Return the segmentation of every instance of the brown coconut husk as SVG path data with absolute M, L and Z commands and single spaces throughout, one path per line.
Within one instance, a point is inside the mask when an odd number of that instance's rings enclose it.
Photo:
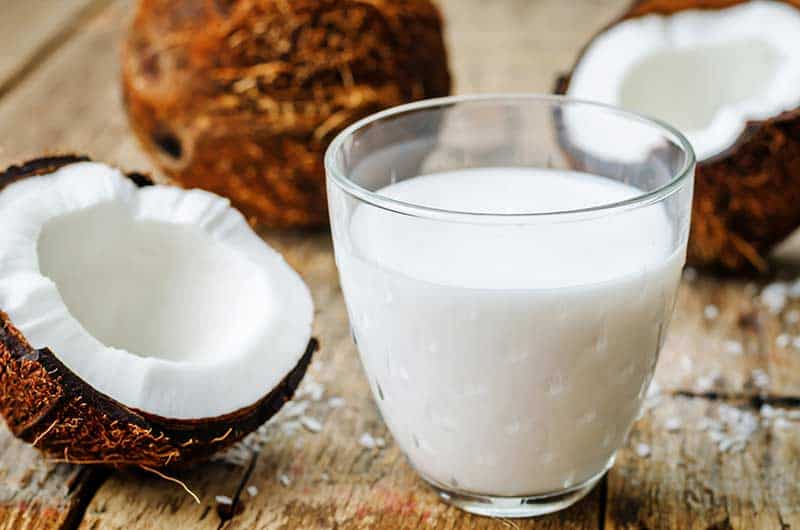
M 800 226 L 800 117 L 800 108 L 766 120 L 748 122 L 745 131 L 729 149 L 709 159 L 697 162 L 691 230 L 687 256 L 688 265 L 722 272 L 739 273 L 765 272 L 769 269 L 768 256 L 774 248 Z M 627 19 L 653 14 L 670 15 L 686 9 L 720 9 L 739 4 L 746 0 L 642 0 L 635 3 L 609 27 Z M 569 73 L 558 80 L 554 93 L 565 94 L 569 86 Z M 800 0 L 783 0 L 799 9 Z M 583 50 L 575 64 L 584 56 Z
M 123 93 L 130 122 L 141 143 L 167 175 L 185 186 L 205 188 L 229 197 L 237 208 L 256 220 L 276 227 L 315 227 L 328 223 L 324 184 L 323 153 L 331 139 L 347 125 L 378 110 L 419 99 L 448 95 L 450 86 L 440 12 L 429 0 L 232 0 L 224 2 L 189 0 L 140 0 L 124 46 L 122 62 Z
M 96 390 L 63 364 L 50 348 L 34 349 L 0 307 L 0 412 L 14 436 L 30 443 L 53 459 L 63 462 L 156 468 L 182 465 L 204 459 L 239 440 L 269 419 L 292 397 L 319 345 L 315 339 L 311 340 L 304 354 L 293 370 L 273 389 L 265 390 L 266 395 L 252 405 L 219 417 L 186 420 L 165 418 L 129 407 Z M 10 168 L 0 175 L 0 191 L 10 183 L 29 176 L 46 174 L 71 163 L 87 161 L 87 157 L 68 155 L 38 159 Z M 140 186 L 152 185 L 148 176 L 132 172 L 129 177 Z

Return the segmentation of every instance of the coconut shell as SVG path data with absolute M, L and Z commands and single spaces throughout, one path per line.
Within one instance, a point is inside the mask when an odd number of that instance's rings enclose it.
M 732 146 L 716 156 L 697 162 L 691 229 L 686 262 L 696 267 L 731 273 L 765 272 L 769 269 L 768 258 L 770 252 L 800 226 L 800 109 L 796 109 L 762 121 L 749 121 L 744 131 Z M 743 3 L 743 0 L 640 0 L 608 27 L 628 19 L 653 14 L 669 15 L 687 9 L 720 9 Z M 571 76 L 565 75 L 557 81 L 556 94 L 566 94 Z M 800 0 L 785 1 L 800 9 Z M 576 65 L 584 55 L 581 51 Z
M 0 411 L 12 433 L 17 437 L 32 444 L 52 458 L 60 461 L 121 466 L 136 465 L 157 468 L 182 465 L 203 459 L 239 440 L 271 418 L 293 395 L 319 345 L 315 339 L 311 340 L 302 358 L 277 386 L 252 405 L 222 416 L 192 420 L 166 418 L 128 407 L 95 389 L 64 365 L 50 348 L 34 349 L 0 307 Z M 88 160 L 88 157 L 61 156 L 38 159 L 11 168 L 0 174 L 0 192 L 7 185 L 28 176 L 47 174 L 65 165 Z M 140 186 L 152 185 L 152 181 L 145 174 L 131 173 L 129 177 Z
M 235 206 L 253 219 L 276 227 L 317 227 L 328 223 L 324 181 L 323 154 L 331 139 L 347 125 L 378 110 L 419 99 L 447 95 L 451 87 L 439 10 L 428 0 L 238 0 L 216 1 L 182 0 L 140 0 L 124 46 L 122 64 L 123 95 L 130 122 L 141 143 L 166 174 L 182 185 L 207 189 L 230 198 Z

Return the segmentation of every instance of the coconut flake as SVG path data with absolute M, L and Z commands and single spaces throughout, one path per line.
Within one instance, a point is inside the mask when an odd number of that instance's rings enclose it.
M 705 375 L 697 378 L 695 385 L 699 392 L 707 392 L 711 390 L 715 385 L 717 378 L 716 376 L 709 375 Z
M 233 500 L 229 496 L 219 495 L 215 497 L 215 502 L 219 505 L 229 506 L 233 504 Z
M 792 338 L 789 334 L 783 333 L 777 336 L 775 341 L 777 347 L 781 348 L 785 348 L 792 343 Z
M 766 286 L 762 291 L 760 297 L 762 304 L 766 306 L 772 314 L 777 314 L 779 313 L 785 308 L 788 290 L 787 284 L 780 282 L 775 282 Z
M 707 304 L 704 308 L 703 312 L 704 316 L 707 320 L 715 320 L 719 315 L 719 310 L 717 306 L 712 304 Z
M 744 351 L 742 343 L 738 341 L 734 340 L 726 340 L 723 344 L 723 348 L 726 353 L 732 355 L 741 355 Z
M 780 412 L 769 404 L 763 404 L 759 410 L 761 416 L 768 419 L 772 419 L 780 414 Z
M 246 490 L 248 494 L 251 498 L 256 496 L 257 495 L 259 491 L 257 487 L 252 485 L 251 485 L 246 488 Z
M 757 417 L 752 412 L 725 404 L 721 404 L 718 409 L 719 421 L 711 420 L 708 426 L 708 436 L 717 446 L 721 452 L 738 452 L 745 449 L 752 435 L 757 431 L 759 424 Z
M 800 277 L 789 284 L 787 291 L 787 296 L 792 299 L 800 299 Z
M 649 445 L 644 443 L 638 443 L 635 447 L 635 451 L 637 455 L 641 458 L 648 458 L 651 454 L 651 449 Z
M 318 420 L 307 416 L 302 416 L 300 421 L 305 428 L 309 431 L 313 433 L 317 433 L 321 431 L 323 427 L 322 423 Z
M 761 369 L 754 369 L 751 373 L 751 379 L 754 385 L 758 388 L 763 389 L 769 386 L 770 380 L 769 376 Z
M 664 425 L 665 429 L 669 432 L 675 432 L 681 429 L 681 420 L 676 417 L 670 417 L 665 421 Z
M 792 428 L 793 424 L 784 417 L 781 416 L 775 419 L 773 423 L 774 428 L 781 430 Z
M 367 432 L 363 432 L 358 441 L 361 446 L 368 449 L 372 449 L 376 448 L 376 441 L 372 435 Z
M 298 431 L 302 424 L 298 421 L 287 421 L 280 424 L 281 431 L 288 437 L 292 436 Z
M 330 397 L 327 403 L 330 408 L 334 409 L 339 408 L 345 405 L 345 403 L 346 403 L 344 399 L 340 397 Z
M 316 402 L 320 401 L 324 394 L 325 389 L 324 385 L 307 376 L 306 376 L 298 392 L 298 397 L 308 397 L 311 401 Z
M 278 480 L 281 485 L 285 487 L 289 487 L 290 486 L 292 482 L 290 478 L 287 474 L 283 473 L 279 475 Z
M 311 404 L 307 401 L 290 401 L 284 405 L 281 412 L 281 416 L 288 418 L 294 418 L 302 416 L 308 409 Z

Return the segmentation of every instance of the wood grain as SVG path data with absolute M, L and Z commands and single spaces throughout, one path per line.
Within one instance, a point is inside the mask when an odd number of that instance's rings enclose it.
M 800 467 L 797 460 L 800 449 L 800 422 L 787 420 L 762 423 L 761 415 L 746 403 L 722 403 L 702 398 L 668 397 L 640 421 L 630 439 L 631 445 L 645 444 L 653 451 L 645 459 L 629 448 L 620 452 L 616 465 L 608 475 L 608 503 L 605 521 L 605 529 L 778 529 L 796 528 L 800 514 Z M 715 429 L 706 427 L 707 423 L 716 424 L 727 408 L 744 417 L 751 416 L 758 424 L 757 430 L 747 438 L 745 450 L 722 450 L 712 434 Z M 668 428 L 670 419 L 678 419 L 681 425 L 675 431 Z
M 617 16 L 630 4 L 630 0 L 585 0 L 581 1 L 545 0 L 506 0 L 490 3 L 477 0 L 438 0 L 445 15 L 447 43 L 449 47 L 451 68 L 455 75 L 455 88 L 458 93 L 487 92 L 551 92 L 557 76 L 571 68 L 580 50 L 588 39 Z
M 4 428 L 0 432 L 0 528 L 116 528 L 392 528 L 673 528 L 800 528 L 800 423 L 759 426 L 742 453 L 723 453 L 706 432 L 686 427 L 672 433 L 664 424 L 675 416 L 687 427 L 717 417 L 724 407 L 734 405 L 752 413 L 765 401 L 792 405 L 800 394 L 800 351 L 775 345 L 780 332 L 800 333 L 797 324 L 786 324 L 782 315 L 773 315 L 753 299 L 760 285 L 703 277 L 683 283 L 672 328 L 658 367 L 657 380 L 664 394 L 660 405 L 642 418 L 608 478 L 607 491 L 600 487 L 574 508 L 550 517 L 521 521 L 489 520 L 468 515 L 442 504 L 420 482 L 391 441 L 372 401 L 351 341 L 328 234 L 269 233 L 263 235 L 298 269 L 311 288 L 317 309 L 315 332 L 323 346 L 311 369 L 311 377 L 325 386 L 325 397 L 342 396 L 347 404 L 335 410 L 315 403 L 310 412 L 324 423 L 323 431 L 285 434 L 276 420 L 270 440 L 241 466 L 213 461 L 177 475 L 202 499 L 198 506 L 178 485 L 140 472 L 114 472 L 94 494 L 103 473 L 70 466 L 48 467 L 32 449 L 13 440 Z M 80 151 L 129 169 L 153 170 L 128 131 L 118 92 L 117 45 L 131 2 L 121 0 L 94 16 L 0 99 L 0 164 L 59 150 Z M 547 91 L 558 73 L 568 68 L 584 41 L 618 13 L 627 1 L 504 0 L 490 5 L 476 0 L 442 0 L 448 23 L 447 32 L 458 91 Z M 220 494 L 239 500 L 240 512 L 227 522 L 217 515 L 215 497 Z M 364 431 L 387 439 L 386 448 L 365 449 L 356 441 Z M 643 459 L 631 449 L 644 442 L 653 454 Z M 713 320 L 702 316 L 706 305 L 718 307 L 719 315 Z M 742 353 L 731 352 L 733 341 L 742 345 Z M 754 378 L 757 369 L 767 376 Z
M 25 74 L 34 69 L 43 61 L 78 29 L 82 23 L 106 4 L 106 0 L 74 0 L 64 1 L 42 0 L 3 0 L 0 4 L 0 78 L 0 96 L 24 78 Z
M 46 462 L 35 450 L 13 438 L 4 427 L 0 433 L 0 515 L 0 530 L 37 529 L 54 529 L 68 527 L 74 524 L 81 516 L 86 503 L 106 473 L 102 470 Z

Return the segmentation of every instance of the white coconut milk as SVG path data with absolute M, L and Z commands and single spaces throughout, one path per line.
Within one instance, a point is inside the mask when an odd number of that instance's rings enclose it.
M 350 219 L 347 250 L 337 246 L 337 258 L 354 333 L 376 401 L 397 443 L 424 476 L 448 488 L 494 495 L 522 496 L 552 492 L 578 484 L 603 471 L 624 439 L 640 407 L 671 311 L 686 247 L 678 242 L 661 203 L 621 213 L 559 223 L 547 218 L 531 224 L 435 222 L 359 205 Z M 438 208 L 477 212 L 521 212 L 566 210 L 618 201 L 641 194 L 640 190 L 601 177 L 553 171 L 498 168 L 433 174 L 404 181 L 380 190 L 384 196 Z

